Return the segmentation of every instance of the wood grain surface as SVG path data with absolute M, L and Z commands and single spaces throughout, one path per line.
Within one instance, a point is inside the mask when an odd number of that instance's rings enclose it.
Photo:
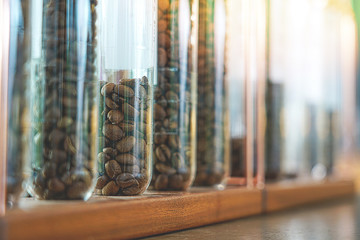
M 265 206 L 266 212 L 276 211 L 293 207 L 305 204 L 312 203 L 345 196 L 353 195 L 355 192 L 355 187 L 353 181 L 327 181 L 325 182 L 316 182 L 304 183 L 290 182 L 284 183 L 270 184 L 266 185 L 264 196 Z
M 0 219 L 0 234 L 10 239 L 81 239 L 85 238 L 100 239 L 120 239 L 142 237 L 205 225 L 257 214 L 261 214 L 261 191 L 237 188 L 220 191 L 195 189 L 190 193 L 149 193 L 139 197 L 130 197 L 94 198 L 89 202 L 42 202 L 31 200 L 22 203 L 21 209 L 9 211 L 5 217 Z
M 318 183 L 298 183 L 294 182 L 270 184 L 263 190 L 240 188 L 229 188 L 222 191 L 205 188 L 195 188 L 188 192 L 148 192 L 142 196 L 130 197 L 92 197 L 89 202 L 73 201 L 38 201 L 31 199 L 23 199 L 18 209 L 7 212 L 5 217 L 0 218 L 0 239 L 82 239 L 86 238 L 97 239 L 123 239 L 149 236 L 206 225 L 258 214 L 280 210 L 314 202 L 337 198 L 354 194 L 354 185 L 352 181 L 329 181 Z

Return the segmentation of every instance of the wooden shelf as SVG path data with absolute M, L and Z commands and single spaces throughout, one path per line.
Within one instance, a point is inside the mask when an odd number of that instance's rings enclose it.
M 29 198 L 22 201 L 19 208 L 8 212 L 5 217 L 0 218 L 0 239 L 67 239 L 71 238 L 116 239 L 142 237 L 195 227 L 239 218 L 283 209 L 305 203 L 354 194 L 353 182 L 338 181 L 334 182 L 301 184 L 271 184 L 263 190 L 232 187 L 222 191 L 217 190 L 196 188 L 187 193 L 171 192 L 149 192 L 139 197 L 94 197 L 87 202 L 73 201 L 69 202 L 59 201 L 36 201 Z
M 265 212 L 271 212 L 286 209 L 297 206 L 331 199 L 353 195 L 355 191 L 355 187 L 353 181 L 327 181 L 325 182 L 320 182 L 316 183 L 312 182 L 308 183 L 290 182 L 285 182 L 273 184 L 268 184 L 264 192 Z
M 212 191 L 208 192 L 198 189 L 191 193 L 149 193 L 139 197 L 117 197 L 107 198 L 95 197 L 86 203 L 78 202 L 65 203 L 61 202 L 50 203 L 52 202 L 28 201 L 23 203 L 20 209 L 9 212 L 1 221 L 0 233 L 7 234 L 9 239 L 71 239 L 76 238 L 113 239 L 141 237 L 195 227 L 242 217 L 261 213 L 261 190 L 227 189 L 223 191 Z

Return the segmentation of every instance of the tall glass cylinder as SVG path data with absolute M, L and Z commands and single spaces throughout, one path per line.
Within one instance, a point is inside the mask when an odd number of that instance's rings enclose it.
M 246 130 L 245 97 L 246 77 L 248 64 L 247 60 L 248 52 L 247 44 L 249 25 L 249 5 L 247 0 L 228 0 L 228 16 L 229 20 L 227 22 L 228 31 L 227 38 L 226 58 L 227 79 L 229 86 L 229 100 L 230 122 L 231 130 L 230 134 L 231 140 L 231 178 L 238 178 L 236 183 L 245 184 L 246 166 L 246 156 L 245 152 L 246 142 Z
M 10 40 L 9 57 L 8 82 L 7 123 L 7 189 L 7 202 L 10 207 L 17 202 L 23 190 L 23 182 L 27 176 L 24 171 L 27 163 L 29 163 L 29 149 L 28 145 L 29 141 L 30 126 L 29 122 L 30 112 L 30 94 L 29 96 L 30 82 L 30 24 L 31 17 L 30 14 L 30 1 L 22 0 L 10 1 Z
M 35 18 L 37 22 L 33 24 L 33 38 L 37 41 L 33 46 L 34 53 L 32 57 L 34 70 L 34 82 L 32 88 L 32 107 L 31 111 L 32 143 L 32 183 L 29 190 L 37 199 L 81 199 L 85 200 L 90 197 L 93 190 L 96 171 L 96 144 L 98 109 L 96 105 L 98 80 L 96 67 L 98 32 L 96 24 L 97 18 L 96 8 L 98 0 L 70 0 L 64 1 L 44 0 L 36 1 L 37 5 L 34 9 L 37 13 Z
M 156 29 L 157 23 L 156 14 L 157 0 L 124 0 L 118 1 L 106 0 L 99 3 L 99 12 L 101 12 L 101 65 L 100 69 L 101 75 L 101 81 L 99 90 L 100 94 L 99 141 L 98 168 L 99 175 L 96 186 L 96 193 L 103 195 L 135 195 L 143 193 L 147 188 L 150 182 L 152 169 L 153 113 L 153 90 L 154 76 L 156 72 Z
M 229 160 L 230 156 L 229 115 L 227 101 L 227 89 L 225 79 L 225 53 L 226 31 L 226 0 L 199 0 L 199 34 L 198 57 L 198 111 L 197 134 L 197 172 L 195 184 L 199 186 L 223 186 L 226 182 L 229 172 L 230 164 Z
M 158 17 L 158 81 L 155 87 L 155 92 L 154 117 L 155 121 L 154 138 L 154 169 L 152 186 L 157 190 L 185 190 L 189 188 L 192 183 L 195 176 L 196 160 L 196 122 L 197 64 L 198 12 L 198 0 L 159 0 Z

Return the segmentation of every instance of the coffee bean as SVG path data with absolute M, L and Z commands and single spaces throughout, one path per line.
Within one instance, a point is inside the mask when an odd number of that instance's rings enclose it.
M 165 129 L 161 129 L 155 136 L 154 134 L 154 143 L 157 145 L 163 144 L 165 143 L 167 139 L 167 135 Z
M 111 109 L 118 109 L 120 106 L 110 98 L 107 97 L 105 100 L 105 102 L 106 106 L 110 108 Z
M 122 97 L 115 93 L 112 93 L 111 95 L 111 99 L 116 103 L 118 104 L 116 105 L 120 105 L 122 104 L 126 101 L 125 98 Z
M 122 111 L 128 113 L 130 115 L 135 117 L 139 115 L 138 109 L 137 111 L 134 107 L 127 103 L 126 103 L 122 105 Z
M 128 136 L 124 138 L 116 144 L 116 147 L 119 152 L 124 153 L 128 152 L 132 150 L 136 142 L 136 138 L 132 136 Z
M 73 155 L 75 155 L 77 151 L 75 145 L 74 146 L 74 141 L 69 137 L 67 136 L 65 139 L 64 144 L 64 148 L 67 153 Z
M 130 133 L 134 131 L 135 127 L 136 126 L 132 123 L 128 122 L 122 122 L 124 123 L 120 123 L 119 125 L 123 131 L 127 132 L 125 133 Z
M 100 176 L 97 180 L 96 187 L 94 188 L 98 189 L 102 189 L 110 180 L 107 176 L 108 175 L 102 175 L 104 176 Z
M 106 84 L 106 85 L 102 87 L 101 91 L 101 95 L 104 96 L 110 96 L 114 89 L 115 85 L 114 83 L 110 83 Z
M 47 162 L 46 164 L 45 162 L 43 169 L 42 174 L 44 178 L 52 178 L 56 176 L 56 169 L 57 165 L 56 164 L 51 162 Z
M 175 92 L 171 91 L 167 91 L 169 92 L 166 92 L 166 99 L 169 101 L 173 101 L 177 102 L 179 99 L 178 100 L 178 96 Z
M 117 141 L 121 139 L 123 136 L 123 132 L 119 126 L 110 124 L 105 124 L 105 126 L 103 128 L 103 134 L 109 139 L 113 141 Z
M 107 148 L 103 148 L 103 153 L 107 155 L 108 156 L 108 160 L 110 160 L 111 157 L 115 157 L 117 154 L 117 150 L 109 147 Z
M 138 160 L 137 159 L 134 155 L 130 154 L 121 154 L 117 156 L 116 159 L 117 162 L 122 165 L 133 165 L 138 164 Z
M 105 165 L 106 172 L 107 176 L 108 176 L 112 179 L 116 177 L 120 174 L 122 173 L 121 167 L 120 166 L 117 161 L 113 160 L 109 160 Z
M 65 187 L 64 183 L 57 178 L 51 178 L 48 182 L 48 189 L 51 191 L 56 192 L 60 192 L 64 191 Z
M 169 5 L 169 0 L 159 0 L 159 6 L 158 6 L 159 8 L 162 12 L 167 11 L 168 11 L 170 4 Z
M 183 179 L 182 175 L 178 174 L 174 174 L 176 175 L 171 175 L 169 178 L 169 188 L 176 190 L 181 190 L 183 188 L 184 182 L 183 184 Z
M 155 185 L 155 189 L 160 190 L 166 190 L 168 187 L 168 176 L 164 174 L 161 174 L 156 177 Z
M 115 86 L 114 91 L 117 94 L 122 97 L 126 98 L 130 98 L 134 96 L 134 92 L 132 88 L 128 87 L 127 86 L 118 84 L 118 85 Z
M 180 145 L 179 136 L 175 135 L 170 135 L 172 136 L 169 136 L 168 142 L 170 147 L 172 148 L 176 148 L 175 149 L 180 147 Z
M 133 185 L 138 185 L 138 183 L 132 174 L 126 173 L 122 173 L 124 174 L 119 175 L 116 180 L 117 185 L 122 189 L 129 187 Z
M 134 90 L 136 99 L 139 100 L 146 100 L 147 98 L 147 92 L 144 86 L 137 84 L 139 85 L 135 85 Z M 139 101 L 137 102 L 143 103 L 147 102 L 145 101 Z
M 166 164 L 161 163 L 157 163 L 155 166 L 157 171 L 159 171 L 159 172 L 164 174 L 171 175 L 176 173 L 176 170 L 175 169 L 165 165 Z
M 111 157 L 111 156 L 103 152 L 102 152 L 98 154 L 98 162 L 103 163 L 104 163 L 112 158 Z
M 169 46 L 170 48 L 171 39 L 170 41 L 170 36 L 168 34 L 164 33 L 160 33 L 158 36 L 158 40 L 159 46 L 168 48 Z
M 158 23 L 158 30 L 159 32 L 163 32 L 166 31 L 167 27 L 167 21 L 163 20 L 159 20 Z
M 119 191 L 120 187 L 114 182 L 116 181 L 110 181 L 106 186 L 102 188 L 102 195 L 109 196 L 117 195 Z
M 117 110 L 111 110 L 107 115 L 108 119 L 114 124 L 117 124 L 121 122 L 122 120 L 123 122 L 124 117 L 123 113 Z
M 158 103 L 154 104 L 154 119 L 157 120 L 162 120 L 166 117 L 166 113 L 164 109 L 158 104 L 156 104 Z
M 184 158 L 180 153 L 176 152 L 175 154 L 174 152 L 171 158 L 171 160 L 176 168 L 177 168 L 179 171 L 181 167 L 184 167 L 184 162 L 185 164 Z
M 166 51 L 162 48 L 159 48 L 158 51 L 158 63 L 159 67 L 164 67 L 166 65 L 167 61 L 167 55 Z
M 160 146 L 156 148 L 155 152 L 157 159 L 158 160 L 162 162 L 166 162 L 170 159 L 171 155 L 171 151 L 170 150 L 166 145 L 163 144 L 161 145 Z
M 125 165 L 123 169 L 124 172 L 126 173 L 130 173 L 135 175 L 139 173 L 140 173 L 140 169 L 138 165 Z
M 142 190 L 143 192 L 143 189 L 139 187 L 139 186 L 138 182 L 135 183 L 138 183 L 127 188 L 124 188 L 122 191 L 123 194 L 125 195 L 129 195 L 129 196 L 133 195 L 137 195 L 141 193 Z

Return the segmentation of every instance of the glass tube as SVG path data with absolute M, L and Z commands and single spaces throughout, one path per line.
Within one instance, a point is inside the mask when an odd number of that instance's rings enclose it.
M 34 9 L 37 13 L 36 21 L 33 26 L 33 36 L 36 42 L 33 46 L 33 54 L 32 58 L 34 79 L 32 85 L 31 133 L 32 137 L 31 146 L 32 177 L 29 189 L 32 195 L 39 199 L 48 199 L 61 200 L 78 199 L 87 200 L 91 195 L 94 187 L 96 170 L 96 144 L 98 109 L 96 105 L 98 80 L 96 67 L 98 36 L 97 23 L 97 0 L 74 0 L 62 1 L 45 0 L 36 2 Z
M 99 132 L 98 177 L 96 187 L 96 193 L 102 195 L 137 195 L 143 193 L 147 188 L 151 180 L 153 152 L 152 148 L 153 136 L 153 87 L 156 71 L 156 29 L 157 23 L 156 14 L 157 0 L 125 0 L 117 1 L 105 0 L 100 3 L 101 21 L 101 56 L 100 103 Z
M 196 162 L 196 118 L 197 68 L 198 10 L 199 3 L 198 0 L 159 0 L 158 19 L 158 81 L 155 87 L 155 93 L 154 116 L 155 121 L 154 142 L 154 167 L 152 187 L 157 190 L 185 190 L 189 188 L 193 181 L 195 176 Z

